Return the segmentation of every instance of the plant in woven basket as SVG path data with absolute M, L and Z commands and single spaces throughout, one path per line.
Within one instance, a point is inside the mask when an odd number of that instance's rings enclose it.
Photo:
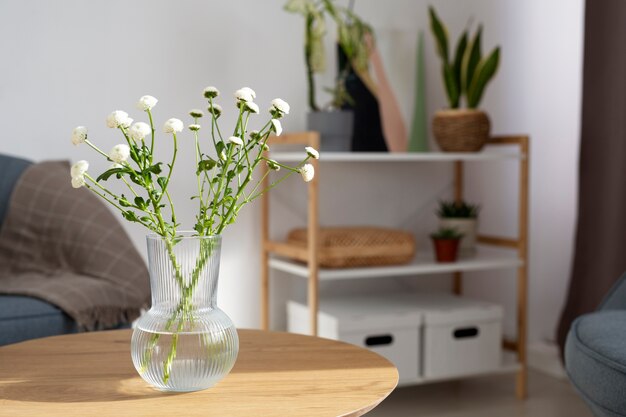
M 181 232 L 170 191 L 172 175 L 177 162 L 179 139 L 185 126 L 180 119 L 170 118 L 162 125 L 166 139 L 157 139 L 152 111 L 158 100 L 151 96 L 142 96 L 136 106 L 146 114 L 147 122 L 134 122 L 125 111 L 114 111 L 107 117 L 107 126 L 117 130 L 124 139 L 107 153 L 93 142 L 85 127 L 79 126 L 71 133 L 74 145 L 85 144 L 112 163 L 111 167 L 95 177 L 88 172 L 88 161 L 79 161 L 71 167 L 71 181 L 74 188 L 85 187 L 112 205 L 128 221 L 140 224 L 152 233 L 148 238 L 148 253 L 153 301 L 151 310 L 138 321 L 131 346 L 134 364 L 145 380 L 163 390 L 190 391 L 205 388 L 213 384 L 230 371 L 238 350 L 238 339 L 232 321 L 217 307 L 215 302 L 222 232 L 236 220 L 242 208 L 296 172 L 307 182 L 312 180 L 315 168 L 306 161 L 319 158 L 318 151 L 307 146 L 300 163 L 295 166 L 284 165 L 267 157 L 269 137 L 282 133 L 281 119 L 290 112 L 289 104 L 280 99 L 271 100 L 268 118 L 259 130 L 249 130 L 249 124 L 259 112 L 259 107 L 254 101 L 256 94 L 252 89 L 245 87 L 234 92 L 234 106 L 238 115 L 232 133 L 224 133 L 218 121 L 223 111 L 217 100 L 220 94 L 216 87 L 206 87 L 203 93 L 210 117 L 205 129 L 199 123 L 205 114 L 201 109 L 190 110 L 189 137 L 183 141 L 194 149 L 194 192 L 190 198 L 198 204 L 192 232 Z M 161 146 L 163 140 L 171 140 L 173 147 L 171 158 L 167 162 L 155 160 L 155 150 Z M 264 181 L 271 171 L 278 171 L 282 168 L 284 175 L 264 188 Z M 106 183 L 114 179 L 120 182 L 124 192 L 116 192 Z M 255 175 L 264 164 L 267 168 L 263 175 Z M 204 138 L 200 131 L 210 132 Z
M 433 129 L 440 146 L 447 151 L 476 151 L 481 149 L 488 137 L 490 126 L 489 119 L 484 112 L 476 110 L 480 103 L 487 85 L 495 75 L 499 66 L 500 54 L 500 47 L 494 48 L 487 56 L 483 56 L 481 48 L 482 28 L 480 24 L 472 38 L 468 30 L 464 30 L 457 41 L 456 46 L 452 55 L 452 46 L 449 41 L 448 30 L 431 6 L 429 10 L 431 32 L 434 37 L 437 51 L 442 63 L 441 69 L 443 82 L 450 110 L 436 113 L 433 123 Z M 463 98 L 467 109 L 460 110 Z

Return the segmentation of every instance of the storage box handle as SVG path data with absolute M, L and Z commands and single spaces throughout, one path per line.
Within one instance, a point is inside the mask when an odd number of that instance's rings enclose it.
M 477 337 L 479 333 L 479 329 L 476 327 L 465 327 L 467 328 L 463 328 L 455 329 L 453 333 L 455 339 L 469 338 L 476 337 Z
M 393 343 L 393 336 L 391 335 L 378 335 L 374 336 L 368 336 L 365 340 L 366 347 L 367 346 L 376 346 L 389 345 Z

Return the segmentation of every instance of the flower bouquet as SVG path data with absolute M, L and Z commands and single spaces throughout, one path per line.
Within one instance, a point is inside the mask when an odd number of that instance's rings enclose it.
M 313 180 L 314 168 L 306 162 L 311 158 L 319 159 L 318 151 L 308 146 L 301 162 L 295 166 L 284 165 L 267 157 L 269 136 L 282 133 L 281 119 L 289 113 L 291 107 L 282 99 L 272 99 L 269 109 L 269 120 L 258 130 L 248 130 L 249 122 L 259 111 L 254 90 L 246 87 L 237 90 L 234 95 L 238 117 L 231 135 L 222 134 L 218 121 L 224 109 L 216 102 L 221 93 L 214 87 L 207 87 L 204 91 L 210 125 L 203 129 L 199 122 L 204 116 L 203 110 L 194 109 L 189 112 L 192 122 L 187 126 L 192 135 L 195 152 L 195 191 L 191 198 L 199 204 L 193 231 L 181 232 L 169 190 L 172 174 L 177 161 L 179 136 L 185 127 L 183 121 L 172 117 L 163 124 L 163 132 L 171 137 L 174 150 L 168 163 L 155 160 L 155 149 L 160 143 L 156 140 L 152 110 L 158 99 L 148 95 L 140 98 L 137 105 L 147 116 L 147 122 L 134 122 L 125 111 L 114 111 L 107 118 L 107 126 L 120 131 L 124 139 L 107 153 L 91 141 L 86 126 L 76 127 L 72 134 L 73 145 L 85 144 L 112 163 L 111 167 L 94 178 L 88 171 L 88 161 L 79 161 L 71 167 L 71 181 L 74 188 L 86 187 L 117 209 L 126 220 L 142 225 L 151 232 L 147 238 L 152 297 L 152 308 L 137 321 L 133 334 L 131 350 L 134 366 L 144 379 L 159 389 L 173 391 L 192 391 L 207 388 L 228 374 L 235 362 L 238 350 L 237 334 L 231 319 L 215 305 L 222 233 L 227 226 L 235 222 L 241 209 L 295 173 L 307 182 Z M 113 192 L 106 184 L 113 179 L 120 180 L 127 194 Z M 284 175 L 263 188 L 264 181 L 271 171 L 279 171 L 283 168 Z M 268 167 L 257 181 L 254 174 L 264 164 Z M 210 130 L 209 138 L 201 138 L 201 130 Z

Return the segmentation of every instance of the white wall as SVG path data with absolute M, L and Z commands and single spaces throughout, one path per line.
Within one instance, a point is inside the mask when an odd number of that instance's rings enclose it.
M 285 122 L 286 129 L 303 129 L 306 111 L 301 18 L 281 12 L 282 0 L 225 2 L 211 1 L 33 1 L 6 0 L 0 3 L 0 110 L 4 123 L 0 151 L 39 160 L 53 158 L 90 159 L 95 172 L 106 165 L 85 147 L 73 148 L 69 143 L 69 133 L 76 124 L 88 125 L 93 139 L 107 149 L 121 139 L 105 127 L 104 118 L 113 109 L 126 109 L 138 120 L 143 116 L 133 108 L 137 97 L 149 93 L 160 99 L 154 115 L 160 122 L 170 117 L 184 118 L 188 108 L 204 106 L 199 91 L 208 84 L 216 84 L 224 93 L 223 103 L 228 108 L 230 92 L 246 84 L 256 89 L 261 105 L 278 96 L 288 100 L 294 110 Z M 491 113 L 496 133 L 528 132 L 532 136 L 531 279 L 531 340 L 551 339 L 563 298 L 569 273 L 576 200 L 576 174 L 580 92 L 583 0 L 542 1 L 484 0 L 468 2 L 399 0 L 388 2 L 358 0 L 357 11 L 376 28 L 380 48 L 406 118 L 411 114 L 412 105 L 415 40 L 418 28 L 426 30 L 428 95 L 430 113 L 445 104 L 431 37 L 427 31 L 426 5 L 432 2 L 455 35 L 471 16 L 485 24 L 485 50 L 499 42 L 503 47 L 502 65 L 496 81 L 489 87 L 483 106 Z M 322 216 L 326 223 L 367 222 L 375 211 L 374 223 L 403 227 L 416 232 L 424 246 L 426 233 L 435 225 L 431 210 L 438 197 L 449 195 L 451 183 L 450 166 L 386 166 L 373 172 L 372 167 L 357 164 L 352 168 L 326 168 L 322 175 L 324 204 Z M 249 206 L 225 236 L 220 302 L 239 326 L 258 326 L 258 210 Z M 473 168 L 468 194 L 486 199 L 483 227 L 487 229 L 501 224 L 514 231 L 514 203 L 506 182 L 515 175 L 512 169 L 505 167 L 505 179 Z M 275 207 L 282 220 L 276 231 L 285 230 L 303 219 L 301 184 L 287 184 L 288 193 L 279 194 Z M 192 219 L 194 207 L 185 197 L 192 193 L 191 168 L 181 166 L 173 186 L 180 219 Z M 504 302 L 514 311 L 512 287 L 499 280 L 477 277 L 469 292 L 489 290 L 490 297 Z M 144 231 L 131 224 L 127 230 L 142 249 Z M 285 286 L 282 296 L 299 284 L 279 276 L 279 293 Z M 492 208 L 496 202 L 508 208 L 500 216 Z M 346 189 L 354 193 L 350 202 L 340 203 Z M 169 138 L 161 136 L 163 155 L 169 150 Z M 234 118 L 231 112 L 222 118 L 228 127 Z M 191 161 L 190 147 L 179 158 Z M 319 84 L 331 84 L 327 76 Z M 336 186 L 324 188 L 332 180 Z

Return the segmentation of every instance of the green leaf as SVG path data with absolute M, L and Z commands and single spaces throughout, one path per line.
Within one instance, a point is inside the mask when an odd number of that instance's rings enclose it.
M 475 36 L 466 52 L 463 60 L 461 74 L 462 72 L 462 88 L 466 95 L 469 93 L 469 88 L 473 80 L 477 66 L 481 60 L 482 53 L 481 48 L 482 26 L 479 26 Z
M 124 195 L 123 194 L 119 200 L 118 200 L 121 207 L 130 207 L 131 205 L 129 201 L 128 201 Z
M 162 176 L 157 178 L 157 182 L 163 191 L 166 187 L 167 183 L 167 178 Z
M 143 198 L 139 196 L 138 196 L 134 198 L 135 206 L 136 206 L 142 209 L 145 209 L 147 206 L 147 204 Z
M 127 171 L 127 169 L 125 168 L 112 168 L 108 170 L 99 175 L 96 180 L 98 182 L 102 180 L 106 181 L 107 180 L 113 175 L 115 174 L 119 174 Z
M 158 200 L 161 197 L 162 193 L 162 192 L 155 189 L 153 189 L 150 194 L 154 200 Z
M 200 175 L 200 173 L 207 171 L 209 171 L 214 168 L 217 164 L 217 162 L 211 158 L 207 158 L 198 162 L 198 166 L 196 171 L 196 175 Z
M 442 70 L 443 74 L 444 83 L 446 88 L 450 108 L 458 108 L 459 106 L 460 92 L 454 78 L 454 72 L 453 68 L 449 65 L 444 65 Z
M 298 13 L 306 15 L 308 10 L 310 6 L 314 4 L 311 0 L 289 0 L 284 6 L 284 10 L 291 13 Z
M 132 222 L 136 222 L 139 221 L 139 220 L 135 213 L 129 210 L 130 211 L 126 211 L 122 212 L 123 217 L 127 220 Z
M 161 167 L 162 163 L 160 162 L 148 167 L 143 171 L 142 172 L 143 175 L 151 173 L 158 175 L 159 174 L 162 172 L 162 168 Z
M 456 88 L 459 92 L 459 99 L 462 92 L 462 84 L 461 78 L 462 66 L 463 60 L 467 46 L 468 40 L 468 34 L 466 30 L 462 35 L 457 44 L 453 66 L 454 81 L 457 88 Z
M 500 49 L 498 46 L 492 52 L 486 59 L 481 60 L 476 70 L 476 74 L 472 82 L 467 96 L 469 108 L 476 108 L 480 102 L 485 88 L 487 84 L 495 74 L 499 65 Z
M 220 156 L 221 152 L 225 151 L 225 144 L 221 141 L 220 141 L 216 143 L 215 148 L 218 156 L 219 154 Z
M 439 19 L 433 7 L 431 5 L 429 8 L 431 33 L 432 32 L 435 38 L 437 46 L 437 51 L 443 62 L 446 66 L 448 63 L 448 36 L 447 29 Z

